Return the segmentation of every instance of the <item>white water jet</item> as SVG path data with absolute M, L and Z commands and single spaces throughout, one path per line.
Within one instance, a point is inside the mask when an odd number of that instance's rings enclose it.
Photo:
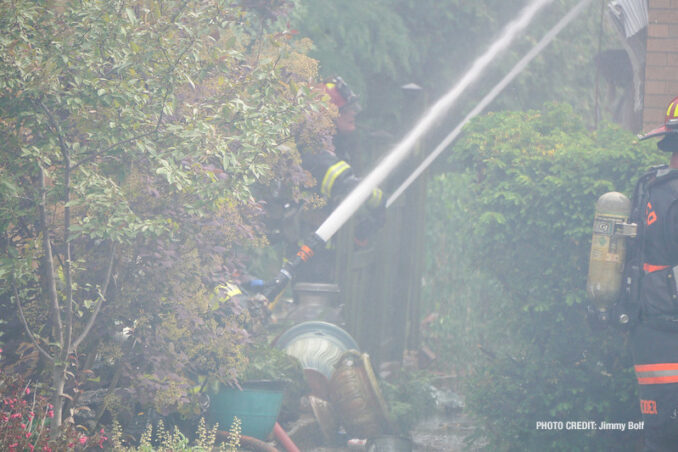
M 578 15 L 591 0 L 582 0 L 545 35 L 540 42 L 531 49 L 513 68 L 480 102 L 434 150 L 398 188 L 391 194 L 386 203 L 387 208 L 406 190 L 413 181 L 417 179 L 422 172 L 426 170 L 431 163 L 455 140 L 465 125 L 491 103 L 516 76 L 523 71 L 526 66 Z
M 518 34 L 528 26 L 539 11 L 554 0 L 535 0 L 522 10 L 518 18 L 507 25 L 498 39 L 473 64 L 470 69 L 462 78 L 447 94 L 437 101 L 412 130 L 351 192 L 328 217 L 315 232 L 318 237 L 326 242 L 331 238 L 344 223 L 355 213 L 371 194 L 372 190 L 378 186 L 407 156 L 418 139 L 431 128 L 434 123 L 447 112 L 458 98 L 472 83 L 476 81 L 487 67 L 501 52 L 505 51 Z

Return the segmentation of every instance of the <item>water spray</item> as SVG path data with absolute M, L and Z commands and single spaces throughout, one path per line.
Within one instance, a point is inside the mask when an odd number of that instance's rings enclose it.
M 452 106 L 466 89 L 478 79 L 491 62 L 495 60 L 532 21 L 539 11 L 554 0 L 535 0 L 522 10 L 518 17 L 507 25 L 500 36 L 473 64 L 469 70 L 453 88 L 433 105 L 424 116 L 408 134 L 347 196 L 302 246 L 293 259 L 287 261 L 277 276 L 264 293 L 270 301 L 279 296 L 292 278 L 297 267 L 311 258 L 315 247 L 324 245 L 351 217 L 362 205 L 372 193 L 384 180 L 408 155 L 416 143 Z
M 532 59 L 534 59 L 584 8 L 584 7 L 593 0 L 582 0 L 545 35 L 538 44 L 533 47 L 513 68 L 480 102 L 433 151 L 399 187 L 391 194 L 386 203 L 387 209 L 428 167 L 457 137 L 461 132 L 462 128 L 472 119 L 479 114 L 510 84 L 517 75 L 522 72 Z

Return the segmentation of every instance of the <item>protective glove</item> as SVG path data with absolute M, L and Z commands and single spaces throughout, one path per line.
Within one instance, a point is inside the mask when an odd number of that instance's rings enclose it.
M 361 246 L 366 246 L 374 235 L 384 226 L 386 219 L 386 213 L 385 198 L 380 188 L 375 188 L 367 204 L 367 213 L 361 217 L 355 227 L 354 236 L 357 244 Z

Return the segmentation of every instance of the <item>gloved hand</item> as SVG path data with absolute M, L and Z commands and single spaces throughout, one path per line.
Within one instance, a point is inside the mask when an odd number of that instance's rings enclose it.
M 260 279 L 251 279 L 244 282 L 240 285 L 249 293 L 261 293 L 265 288 L 267 283 Z
M 385 198 L 380 188 L 375 188 L 371 197 L 368 201 L 366 214 L 361 217 L 355 227 L 354 236 L 358 245 L 362 246 L 366 246 L 370 239 L 384 226 L 386 219 L 386 213 Z

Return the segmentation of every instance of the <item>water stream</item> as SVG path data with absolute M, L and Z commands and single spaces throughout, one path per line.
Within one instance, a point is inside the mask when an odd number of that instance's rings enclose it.
M 479 79 L 490 63 L 496 59 L 531 22 L 539 11 L 554 0 L 534 0 L 521 11 L 517 18 L 508 24 L 498 38 L 472 65 L 470 69 L 450 91 L 437 101 L 417 124 L 405 137 L 355 188 L 328 217 L 316 231 L 316 235 L 325 241 L 329 240 L 346 221 L 355 213 L 371 194 L 373 189 L 379 186 L 386 178 L 408 155 L 415 144 L 439 119 L 443 117 L 466 89 L 473 83 Z
M 472 119 L 483 111 L 504 89 L 517 75 L 521 73 L 534 57 L 535 58 L 592 0 L 582 0 L 565 16 L 543 37 L 541 41 L 530 50 L 513 68 L 476 106 L 434 150 L 401 185 L 398 189 L 393 192 L 386 202 L 386 207 L 390 206 L 410 185 L 456 138 L 460 133 L 463 127 Z

